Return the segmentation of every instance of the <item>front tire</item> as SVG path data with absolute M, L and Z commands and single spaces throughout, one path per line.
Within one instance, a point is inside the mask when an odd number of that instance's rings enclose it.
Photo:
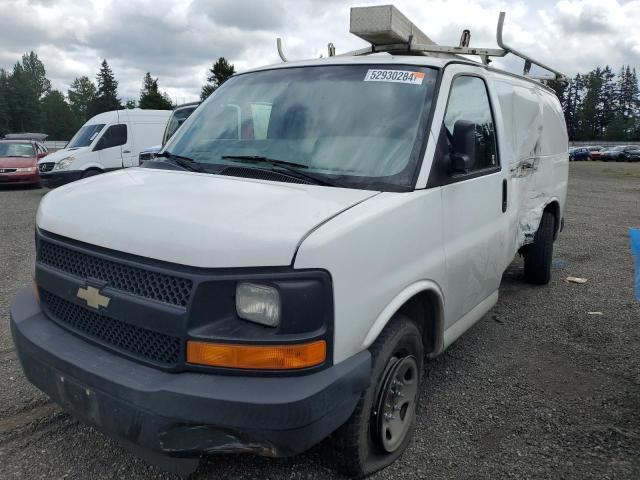
M 551 278 L 551 267 L 553 252 L 553 245 L 555 229 L 555 216 L 549 212 L 544 212 L 535 235 L 533 243 L 526 246 L 524 253 L 524 266 L 525 280 L 532 284 L 543 285 L 548 284 Z
M 101 171 L 94 169 L 89 169 L 85 171 L 84 171 L 81 177 L 82 179 L 98 175 L 102 173 Z
M 334 468 L 349 476 L 364 477 L 391 464 L 400 456 L 410 443 L 415 426 L 416 414 L 421 384 L 424 350 L 421 332 L 408 317 L 397 315 L 390 322 L 370 348 L 372 356 L 372 381 L 363 393 L 350 419 L 333 434 L 331 440 L 331 460 Z

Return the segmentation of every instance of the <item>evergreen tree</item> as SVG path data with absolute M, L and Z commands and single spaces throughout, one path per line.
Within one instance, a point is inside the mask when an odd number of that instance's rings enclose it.
M 50 90 L 42 100 L 43 122 L 43 131 L 51 138 L 57 140 L 69 140 L 83 122 L 80 122 L 65 99 L 63 94 L 57 90 Z
M 585 92 L 577 112 L 578 124 L 578 129 L 576 133 L 576 139 L 586 141 L 596 139 L 598 134 L 598 124 L 597 126 L 598 115 L 599 99 L 603 83 L 602 76 L 602 71 L 599 67 L 584 76 L 584 88 Z
M 202 87 L 201 94 L 201 99 L 204 100 L 219 87 L 230 77 L 235 73 L 235 69 L 234 65 L 229 63 L 224 57 L 220 57 L 209 70 L 209 75 L 207 78 L 207 83 Z
M 7 133 L 9 133 L 9 124 L 10 118 L 8 101 L 9 87 L 9 75 L 4 69 L 0 69 L 0 137 L 4 136 Z
M 150 72 L 147 72 L 144 78 L 139 101 L 138 104 L 139 108 L 144 109 L 149 109 L 170 110 L 174 108 L 173 104 L 166 93 L 160 93 L 158 85 L 158 80 L 151 77 Z
M 117 91 L 118 83 L 105 58 L 102 63 L 100 70 L 97 76 L 97 83 L 98 85 L 96 98 L 91 102 L 88 113 L 90 117 L 104 112 L 122 109 L 122 105 L 118 97 Z
M 597 133 L 597 139 L 604 139 L 607 134 L 608 127 L 612 122 L 615 115 L 615 99 L 616 95 L 615 80 L 615 75 L 610 67 L 607 65 L 602 71 L 602 85 L 600 91 L 598 102 Z
M 74 79 L 68 91 L 68 96 L 71 109 L 77 118 L 83 123 L 88 119 L 89 109 L 97 94 L 97 91 L 95 86 L 87 76 L 83 76 L 78 78 Z
M 14 66 L 12 73 L 9 78 L 8 97 L 7 95 L 10 118 L 9 128 L 14 132 L 36 132 L 40 130 L 42 121 L 40 99 L 35 85 L 31 78 L 30 73 L 25 70 L 21 62 L 17 62 Z

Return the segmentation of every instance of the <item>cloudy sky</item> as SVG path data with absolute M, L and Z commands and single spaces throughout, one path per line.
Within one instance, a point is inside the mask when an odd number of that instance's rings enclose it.
M 519 1 L 477 0 L 383 0 L 376 1 L 293 0 L 0 0 L 0 68 L 11 68 L 24 51 L 34 50 L 44 62 L 54 87 L 65 92 L 73 78 L 84 75 L 94 78 L 102 58 L 107 59 L 120 83 L 119 92 L 124 99 L 138 97 L 144 73 L 148 71 L 160 79 L 160 87 L 179 103 L 196 99 L 211 62 L 220 56 L 225 56 L 240 70 L 280 61 L 275 48 L 275 37 L 283 37 L 285 53 L 290 59 L 313 58 L 326 53 L 326 43 L 333 42 L 339 52 L 366 46 L 362 41 L 348 33 L 350 6 L 393 3 L 439 44 L 457 44 L 462 28 L 472 29 L 471 46 L 495 46 L 495 27 L 499 11 L 506 10 L 505 41 L 568 74 L 587 71 L 597 65 L 640 65 L 640 0 L 539 0 Z M 517 66 L 509 61 L 505 67 Z

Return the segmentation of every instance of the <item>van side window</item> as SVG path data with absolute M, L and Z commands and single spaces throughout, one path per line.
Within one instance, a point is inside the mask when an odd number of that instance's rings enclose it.
M 448 138 L 452 140 L 455 122 L 461 120 L 475 123 L 476 140 L 475 157 L 469 171 L 470 172 L 498 166 L 495 132 L 491 108 L 485 83 L 481 78 L 473 76 L 460 76 L 455 78 L 452 84 L 444 120 L 444 125 Z
M 127 128 L 126 124 L 117 124 L 109 127 L 105 132 L 102 137 L 98 142 L 96 146 L 96 150 L 100 150 L 113 147 L 124 145 L 127 143 Z

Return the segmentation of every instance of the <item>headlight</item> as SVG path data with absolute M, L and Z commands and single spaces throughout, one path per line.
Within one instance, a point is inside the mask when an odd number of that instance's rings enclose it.
M 279 325 L 280 319 L 280 299 L 278 290 L 273 287 L 261 284 L 247 283 L 238 283 L 236 289 L 236 307 L 237 313 L 240 318 L 268 326 L 275 327 Z
M 15 172 L 18 173 L 29 173 L 38 171 L 36 166 L 31 166 L 33 167 L 24 167 L 16 168 Z
M 72 155 L 61 160 L 55 165 L 54 170 L 60 170 L 68 168 L 71 164 L 73 162 L 74 158 Z

